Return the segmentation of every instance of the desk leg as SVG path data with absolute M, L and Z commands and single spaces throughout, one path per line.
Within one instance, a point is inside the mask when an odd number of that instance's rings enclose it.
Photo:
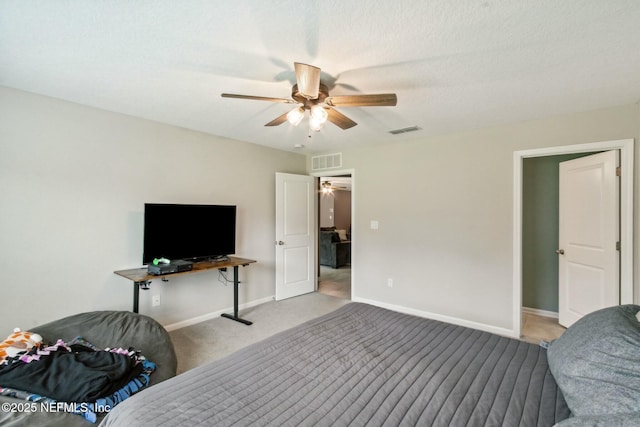
M 133 312 L 138 314 L 139 310 L 139 296 L 140 282 L 134 282 L 133 287 L 134 287 L 133 292 L 134 290 L 133 301 Z
M 252 322 L 238 317 L 238 290 L 239 286 L 238 273 L 239 267 L 234 265 L 234 311 L 233 315 L 224 313 L 220 316 L 234 320 L 247 325 L 251 325 Z

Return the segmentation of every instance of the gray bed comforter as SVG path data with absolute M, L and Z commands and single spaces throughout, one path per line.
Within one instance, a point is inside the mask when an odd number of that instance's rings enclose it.
M 313 320 L 243 349 L 225 358 L 192 370 L 135 395 L 118 406 L 103 421 L 102 426 L 335 426 L 550 426 L 568 417 L 569 410 L 549 370 L 545 350 L 538 346 L 476 330 L 403 314 L 360 303 L 350 303 L 334 312 Z

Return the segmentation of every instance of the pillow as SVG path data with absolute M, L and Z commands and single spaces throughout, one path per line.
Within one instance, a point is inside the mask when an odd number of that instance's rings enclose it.
M 570 410 L 577 417 L 635 413 L 640 411 L 640 323 L 636 317 L 640 307 L 635 305 L 625 305 L 607 308 L 588 314 L 567 329 L 561 337 L 551 343 L 547 355 L 550 369 L 564 396 Z
M 348 240 L 346 232 L 346 230 L 341 229 L 339 230 L 335 230 L 338 234 L 341 241 L 345 241 Z

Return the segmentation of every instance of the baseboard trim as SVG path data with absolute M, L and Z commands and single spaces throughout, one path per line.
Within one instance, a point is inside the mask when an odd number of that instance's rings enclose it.
M 439 314 L 386 303 L 378 301 L 355 297 L 355 298 L 351 299 L 355 302 L 360 302 L 369 304 L 395 311 L 403 313 L 431 319 L 484 331 L 507 337 L 519 339 L 520 335 L 519 330 L 517 333 L 512 330 L 482 323 L 467 320 Z
M 166 325 L 163 325 L 167 331 L 171 331 L 196 324 L 201 322 L 220 317 L 222 313 L 233 313 L 233 307 L 229 307 L 221 310 L 205 314 L 188 319 L 178 322 Z M 240 310 L 256 306 L 265 303 L 270 302 L 274 300 L 274 295 L 267 297 L 242 304 L 239 304 L 238 308 Z
M 559 318 L 559 313 L 550 311 L 532 308 L 526 307 L 522 307 L 522 312 L 524 313 L 536 315 L 544 317 L 552 318 L 557 319 Z

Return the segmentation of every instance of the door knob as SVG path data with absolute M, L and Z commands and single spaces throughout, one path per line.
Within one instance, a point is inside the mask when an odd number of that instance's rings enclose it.
M 282 241 L 279 241 L 278 240 L 277 245 L 283 245 L 286 244 Z
M 564 255 L 564 253 L 565 253 L 563 249 L 557 249 L 555 252 L 560 255 Z

